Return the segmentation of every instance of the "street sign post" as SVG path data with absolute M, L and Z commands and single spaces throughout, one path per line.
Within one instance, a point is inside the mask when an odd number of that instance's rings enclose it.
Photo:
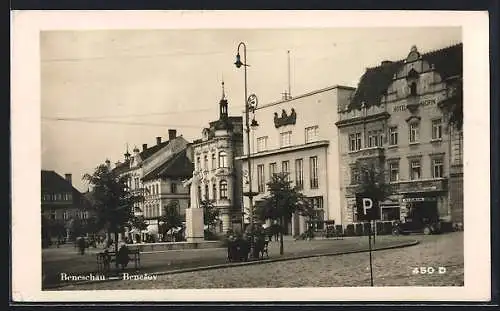
M 378 218 L 379 212 L 379 206 L 378 201 L 371 196 L 367 193 L 360 193 L 356 195 L 356 201 L 357 217 L 358 221 L 366 222 L 370 223 L 368 235 L 369 240 L 370 276 L 371 286 L 373 286 L 373 277 L 372 254 L 371 236 L 372 234 L 372 222 Z

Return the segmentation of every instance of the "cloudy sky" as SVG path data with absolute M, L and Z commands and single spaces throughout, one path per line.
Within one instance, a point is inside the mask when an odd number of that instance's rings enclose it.
M 168 137 L 168 129 L 175 129 L 189 141 L 200 137 L 202 128 L 217 117 L 223 77 L 231 115 L 241 115 L 244 101 L 244 80 L 243 69 L 238 69 L 233 65 L 238 43 L 243 40 L 247 46 L 248 92 L 257 94 L 260 104 L 278 100 L 288 87 L 287 50 L 290 50 L 291 93 L 297 95 L 336 84 L 355 87 L 366 68 L 376 66 L 383 60 L 397 60 L 405 58 L 413 44 L 422 52 L 442 48 L 462 41 L 461 28 L 339 28 L 321 29 L 308 29 L 132 30 L 44 31 L 40 37 L 41 59 L 42 169 L 56 170 L 59 174 L 72 173 L 75 186 L 83 191 L 88 188 L 81 180 L 81 176 L 109 158 L 113 163 L 122 159 L 127 143 L 131 149 L 144 143 L 154 145 L 156 136 Z

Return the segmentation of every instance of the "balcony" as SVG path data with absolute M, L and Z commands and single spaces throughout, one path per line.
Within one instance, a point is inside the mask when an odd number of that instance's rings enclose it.
M 448 180 L 444 178 L 438 179 L 417 180 L 407 181 L 403 181 L 399 183 L 399 193 L 405 193 L 424 192 L 447 191 L 448 189 L 447 184 L 448 186 Z
M 364 148 L 356 151 L 353 151 L 349 152 L 349 155 L 358 159 L 380 158 L 384 157 L 385 152 L 383 147 L 379 146 L 375 147 Z

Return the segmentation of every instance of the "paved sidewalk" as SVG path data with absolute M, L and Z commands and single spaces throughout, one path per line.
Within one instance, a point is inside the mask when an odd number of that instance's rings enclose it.
M 213 248 L 211 249 L 201 249 L 148 253 L 141 254 L 141 266 L 140 273 L 179 272 L 213 266 L 220 267 L 228 264 L 227 259 L 227 250 L 223 248 Z M 364 251 L 368 250 L 368 237 L 349 237 L 342 240 L 334 240 L 328 239 L 307 241 L 288 239 L 284 240 L 284 256 L 279 256 L 279 242 L 272 241 L 269 246 L 270 260 L 286 260 L 326 254 L 337 254 Z M 75 253 L 69 256 L 44 251 L 42 269 L 45 275 L 42 287 L 47 289 L 64 285 L 60 279 L 60 273 L 83 275 L 96 272 L 97 267 L 95 254 L 86 254 L 82 256 Z M 406 243 L 415 242 L 414 238 L 402 236 L 398 237 L 388 236 L 381 236 L 377 238 L 376 248 L 385 248 Z M 133 262 L 131 266 L 126 272 L 134 272 Z M 230 263 L 229 266 L 238 266 L 238 263 Z

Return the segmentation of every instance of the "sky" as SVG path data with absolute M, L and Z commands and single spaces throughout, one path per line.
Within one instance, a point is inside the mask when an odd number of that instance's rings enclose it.
M 288 66 L 287 51 L 290 51 L 290 82 L 292 97 L 336 84 L 356 87 L 366 68 L 377 66 L 384 60 L 399 60 L 405 58 L 414 44 L 423 53 L 462 42 L 461 29 L 457 27 L 437 28 L 413 28 L 339 28 L 287 29 L 111 30 L 43 31 L 40 36 L 41 73 L 42 169 L 53 170 L 60 174 L 72 173 L 74 186 L 81 191 L 87 191 L 87 186 L 80 178 L 108 159 L 113 163 L 122 160 L 128 144 L 130 150 L 143 144 L 155 145 L 157 136 L 168 137 L 168 129 L 176 129 L 178 134 L 190 141 L 201 137 L 201 130 L 218 117 L 218 104 L 222 93 L 220 81 L 224 80 L 230 115 L 242 116 L 244 100 L 244 68 L 237 69 L 234 65 L 238 44 L 243 41 L 247 47 L 248 94 L 256 94 L 261 104 L 277 101 L 288 88 Z M 244 54 L 241 48 L 240 53 L 243 61 Z

